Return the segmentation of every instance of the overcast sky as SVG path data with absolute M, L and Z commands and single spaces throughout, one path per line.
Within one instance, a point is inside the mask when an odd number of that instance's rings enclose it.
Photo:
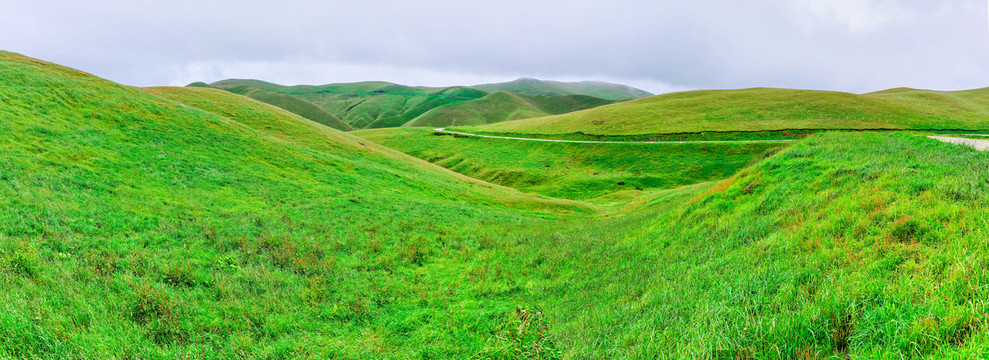
M 410 85 L 462 85 L 511 80 L 520 77 L 562 80 L 602 80 L 628 84 L 656 93 L 678 90 L 767 86 L 866 92 L 901 86 L 946 90 L 989 87 L 989 11 L 986 0 L 799 0 L 503 1 L 326 1 L 92 0 L 88 1 L 0 0 L 0 48 L 73 67 L 128 85 L 184 85 L 194 81 L 213 81 L 229 78 L 256 78 L 284 84 L 316 84 L 370 80 L 384 80 Z

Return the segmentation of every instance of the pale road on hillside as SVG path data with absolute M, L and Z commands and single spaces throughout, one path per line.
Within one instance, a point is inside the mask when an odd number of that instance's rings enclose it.
M 977 150 L 982 151 L 989 149 L 989 140 L 983 140 L 963 138 L 950 137 L 936 136 L 927 136 L 929 138 L 941 141 L 947 143 L 951 143 L 955 144 L 971 146 Z M 983 136 L 981 135 L 975 135 L 978 136 Z
M 763 143 L 786 142 L 794 142 L 799 140 L 720 140 L 698 141 L 596 141 L 574 140 L 540 139 L 483 135 L 443 130 L 446 128 L 435 128 L 434 131 L 443 133 L 473 137 L 514 140 L 546 142 L 567 143 L 596 144 L 698 144 L 711 143 L 715 144 L 720 143 Z

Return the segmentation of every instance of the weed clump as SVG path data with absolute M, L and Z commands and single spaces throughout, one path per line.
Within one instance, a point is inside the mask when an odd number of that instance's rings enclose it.
M 554 360 L 562 358 L 562 353 L 555 346 L 552 333 L 549 328 L 548 321 L 545 314 L 538 310 L 533 311 L 518 306 L 513 312 L 503 315 L 501 326 L 497 329 L 489 340 L 487 345 L 478 358 L 494 360 L 527 359 L 538 360 Z

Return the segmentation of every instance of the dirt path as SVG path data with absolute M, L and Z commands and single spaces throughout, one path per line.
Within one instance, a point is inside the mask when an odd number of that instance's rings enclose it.
M 965 145 L 973 147 L 977 150 L 982 151 L 989 149 L 989 140 L 983 140 L 964 138 L 949 137 L 939 136 L 928 136 L 929 138 L 941 141 L 947 143 L 957 144 L 961 145 Z M 975 135 L 978 136 L 983 136 L 981 135 Z
M 723 140 L 701 141 L 596 141 L 574 140 L 540 139 L 483 135 L 443 130 L 446 128 L 435 128 L 433 131 L 451 134 L 474 137 L 512 140 L 546 142 L 567 143 L 596 144 L 701 144 L 708 143 L 712 144 L 739 143 L 779 143 L 794 142 L 799 140 Z

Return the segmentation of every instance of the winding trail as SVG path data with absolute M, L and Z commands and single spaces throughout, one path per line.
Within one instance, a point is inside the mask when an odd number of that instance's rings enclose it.
M 938 140 L 947 143 L 949 143 L 970 146 L 974 148 L 979 151 L 989 150 L 989 140 L 982 140 L 966 138 L 949 137 L 941 136 L 928 136 L 928 138 Z M 971 136 L 989 136 L 989 135 L 978 135 L 972 134 Z
M 443 130 L 446 128 L 433 128 L 434 131 L 443 133 L 473 137 L 500 139 L 526 141 L 566 143 L 593 144 L 706 144 L 755 143 L 779 143 L 794 142 L 799 140 L 710 140 L 706 141 L 702 140 L 696 141 L 605 141 L 573 140 L 541 139 L 514 137 L 510 137 L 487 135 L 483 135 Z

